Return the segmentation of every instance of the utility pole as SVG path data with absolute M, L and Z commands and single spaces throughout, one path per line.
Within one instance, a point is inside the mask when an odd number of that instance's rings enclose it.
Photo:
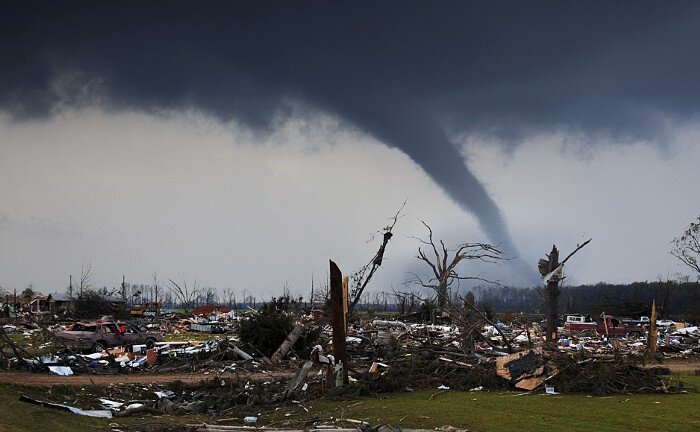
M 72 275 L 69 275 L 69 288 L 68 297 L 71 298 L 73 297 L 73 292 L 72 279 Z
M 313 273 L 312 271 L 311 284 L 310 305 L 310 309 L 313 309 L 314 305 L 314 282 Z

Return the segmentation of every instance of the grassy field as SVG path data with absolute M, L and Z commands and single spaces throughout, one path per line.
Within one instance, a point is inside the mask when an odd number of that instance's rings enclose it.
M 295 419 L 304 420 L 317 416 L 323 419 L 331 417 L 352 419 L 366 421 L 372 425 L 387 424 L 404 428 L 433 428 L 449 425 L 474 431 L 560 430 L 573 431 L 609 430 L 618 432 L 647 430 L 662 431 L 700 431 L 700 393 L 673 395 L 627 395 L 607 397 L 594 397 L 583 395 L 546 395 L 539 393 L 523 395 L 513 392 L 441 392 L 437 390 L 388 395 L 381 398 L 366 398 L 342 401 L 319 401 L 306 406 L 308 413 L 299 409 L 282 411 L 272 416 L 283 423 L 285 418 L 290 426 L 300 426 Z M 684 375 L 683 379 L 700 388 L 700 377 Z
M 263 411 L 258 425 L 273 425 L 279 427 L 298 427 L 304 422 L 315 417 L 327 422 L 330 418 L 363 420 L 373 425 L 384 424 L 406 428 L 433 428 L 448 425 L 479 432 L 524 430 L 611 431 L 617 432 L 646 430 L 663 431 L 700 431 L 700 392 L 676 395 L 627 395 L 608 397 L 592 397 L 584 395 L 561 395 L 547 396 L 540 393 L 519 396 L 516 392 L 441 392 L 436 389 L 372 397 L 348 399 L 335 397 L 304 403 L 305 411 L 299 404 L 290 404 L 278 410 Z M 168 416 L 104 420 L 83 417 L 18 401 L 19 395 L 29 390 L 16 386 L 0 385 L 0 431 L 33 431 L 44 430 L 73 432 L 109 430 L 117 424 L 121 430 L 163 430 L 174 429 L 179 425 L 207 421 L 206 416 Z M 684 374 L 681 379 L 700 390 L 700 377 Z M 44 388 L 44 399 L 51 400 L 51 394 Z M 76 400 L 79 404 L 81 397 L 77 396 Z
M 82 432 L 111 431 L 116 428 L 125 431 L 156 431 L 177 430 L 188 423 L 201 423 L 208 419 L 204 416 L 160 416 L 156 417 L 100 419 L 82 416 L 54 409 L 19 401 L 20 395 L 27 394 L 31 397 L 45 401 L 66 403 L 54 394 L 57 390 L 49 389 L 24 388 L 20 386 L 0 385 L 0 432 L 37 432 L 41 431 L 62 432 Z M 68 403 L 79 408 L 85 407 L 84 400 L 90 398 L 90 394 L 82 394 L 76 394 L 76 400 L 74 404 Z M 81 391 L 85 389 L 73 389 Z

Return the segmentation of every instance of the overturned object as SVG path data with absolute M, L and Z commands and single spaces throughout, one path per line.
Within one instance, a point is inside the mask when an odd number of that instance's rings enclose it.
M 543 375 L 544 371 L 544 360 L 541 354 L 535 351 L 532 350 L 528 351 L 524 351 L 501 357 L 496 360 L 496 374 L 514 384 L 516 388 L 530 391 L 540 386 L 544 381 Z
M 295 376 L 290 380 L 283 394 L 282 399 L 285 400 L 301 385 L 305 382 L 310 371 L 313 366 L 313 361 L 306 361 L 303 365 L 299 370 Z
M 74 413 L 75 414 L 92 417 L 107 418 L 112 418 L 112 412 L 109 410 L 84 410 L 74 407 L 66 405 L 36 400 L 22 394 L 19 399 L 21 401 L 43 406 L 45 407 L 57 409 Z

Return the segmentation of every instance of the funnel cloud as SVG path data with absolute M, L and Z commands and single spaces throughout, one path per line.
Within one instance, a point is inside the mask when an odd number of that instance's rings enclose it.
M 563 131 L 572 132 L 593 148 L 615 142 L 642 142 L 663 146 L 671 127 L 695 118 L 700 110 L 700 59 L 696 53 L 700 36 L 700 5 L 696 2 L 410 2 L 114 2 L 21 2 L 7 4 L 0 20 L 0 57 L 0 106 L 18 121 L 50 117 L 63 107 L 98 103 L 111 109 L 156 112 L 171 109 L 200 109 L 225 121 L 234 119 L 262 131 L 291 104 L 330 113 L 410 156 L 458 205 L 475 215 L 485 234 L 512 256 L 517 254 L 500 210 L 463 158 L 454 137 L 486 137 L 513 148 L 535 133 Z

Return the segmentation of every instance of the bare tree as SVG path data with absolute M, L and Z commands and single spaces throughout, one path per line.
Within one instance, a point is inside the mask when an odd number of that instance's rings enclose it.
M 398 291 L 392 286 L 393 295 L 395 298 L 395 303 L 398 309 L 398 312 L 401 314 L 411 313 L 416 311 L 418 307 L 419 303 L 419 297 L 417 293 L 412 289 L 409 291 Z
M 210 305 L 214 305 L 218 304 L 218 294 L 215 288 L 208 286 L 210 287 L 205 287 L 203 290 L 203 297 L 202 299 L 204 304 Z
M 83 262 L 81 265 L 81 273 L 78 286 L 79 290 L 79 296 L 82 296 L 85 290 L 89 290 L 92 286 L 91 279 L 91 261 L 88 261 L 88 263 Z
M 672 249 L 670 253 L 685 265 L 691 269 L 697 274 L 697 277 L 700 281 L 700 217 L 699 215 L 696 222 L 691 222 L 689 226 L 682 235 L 672 240 Z
M 407 310 L 408 300 L 408 295 L 404 293 L 398 291 L 392 286 L 393 295 L 395 299 L 395 303 L 397 307 L 399 314 L 405 314 Z
M 496 263 L 505 259 L 500 250 L 487 243 L 461 243 L 452 249 L 448 249 L 443 241 L 439 241 L 439 249 L 433 237 L 432 228 L 425 222 L 421 221 L 428 231 L 428 239 L 413 237 L 429 249 L 427 253 L 419 246 L 417 258 L 425 263 L 430 267 L 432 274 L 428 280 L 424 280 L 418 275 L 413 275 L 421 286 L 433 289 L 436 294 L 437 306 L 442 309 L 446 307 L 449 297 L 449 290 L 455 281 L 468 280 L 475 280 L 490 283 L 497 283 L 477 276 L 461 276 L 456 269 L 461 262 L 467 260 L 475 260 L 486 262 Z
M 374 256 L 367 264 L 351 275 L 352 287 L 349 297 L 349 310 L 351 315 L 359 302 L 365 289 L 375 273 L 382 263 L 383 259 L 388 243 L 393 236 L 392 231 L 398 221 L 401 212 L 406 204 L 405 200 L 401 207 L 391 219 L 390 217 L 391 224 L 383 228 L 382 233 L 382 243 Z
M 452 285 L 464 280 L 480 281 L 500 285 L 497 281 L 493 281 L 477 276 L 464 276 L 459 274 L 457 267 L 461 262 L 476 260 L 495 264 L 506 259 L 502 256 L 502 252 L 490 244 L 482 243 L 462 243 L 453 248 L 447 248 L 443 241 L 439 241 L 439 247 L 434 239 L 431 227 L 426 222 L 421 221 L 428 231 L 428 239 L 415 238 L 430 250 L 427 253 L 419 246 L 417 258 L 428 265 L 432 273 L 428 279 L 424 279 L 418 275 L 413 274 L 414 282 L 425 288 L 429 288 L 434 291 L 435 296 L 432 300 L 426 299 L 421 300 L 437 307 L 439 312 L 446 312 L 453 321 L 460 327 L 465 350 L 470 351 L 473 347 L 473 343 L 478 337 L 488 344 L 492 343 L 488 339 L 484 339 L 479 331 L 482 324 L 490 324 L 501 336 L 508 351 L 512 351 L 511 338 L 506 335 L 476 306 L 473 293 L 469 291 L 465 296 L 455 295 L 453 301 L 450 291 Z
M 152 288 L 153 294 L 152 301 L 157 303 L 161 300 L 160 299 L 159 295 L 161 290 L 162 290 L 163 282 L 158 279 L 158 274 L 154 271 L 152 275 Z
M 180 282 L 175 282 L 172 278 L 168 278 L 169 282 L 168 287 L 170 291 L 181 304 L 184 309 L 187 310 L 192 309 L 199 294 L 200 288 L 198 281 L 195 279 L 192 283 L 188 283 L 184 275 L 180 275 Z
M 330 300 L 330 285 L 328 279 L 322 282 L 320 286 L 315 289 L 314 293 L 314 297 L 312 300 L 313 304 L 317 305 L 322 308 L 326 306 Z
M 222 300 L 228 308 L 235 309 L 235 293 L 233 289 L 229 287 L 223 289 L 222 294 Z

